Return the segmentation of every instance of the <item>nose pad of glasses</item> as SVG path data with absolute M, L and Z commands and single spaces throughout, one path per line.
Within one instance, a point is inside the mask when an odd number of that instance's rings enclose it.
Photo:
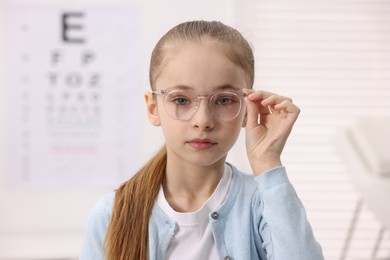
M 206 110 L 204 111 L 207 113 L 210 115 L 211 115 L 215 116 L 210 105 L 210 100 L 208 96 L 197 96 L 196 104 L 194 108 L 193 116 L 197 113 L 202 105 L 202 99 L 203 99 L 205 103 L 204 105 Z

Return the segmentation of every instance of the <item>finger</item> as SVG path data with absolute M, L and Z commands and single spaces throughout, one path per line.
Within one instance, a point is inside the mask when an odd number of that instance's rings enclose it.
M 285 118 L 289 120 L 291 122 L 295 122 L 297 119 L 299 115 L 300 111 L 299 107 L 298 107 L 292 103 L 286 100 L 278 104 L 273 107 L 273 111 L 281 118 Z
M 285 101 L 292 103 L 292 99 L 288 97 L 277 95 L 272 95 L 261 101 L 262 105 L 265 106 L 272 106 L 272 107 Z
M 259 122 L 259 109 L 258 105 L 254 102 L 250 101 L 249 99 L 245 98 L 247 109 L 247 120 L 246 125 L 247 129 L 251 129 L 258 126 Z
M 259 101 L 266 99 L 271 96 L 276 94 L 273 94 L 275 93 L 260 90 L 256 91 L 252 90 L 253 91 L 248 91 L 247 95 L 249 100 L 256 102 Z
M 244 89 L 244 93 L 246 94 L 247 98 L 250 102 L 255 103 L 258 108 L 258 113 L 262 115 L 266 115 L 271 113 L 270 108 L 269 110 L 268 106 L 263 106 L 261 103 L 261 101 L 265 98 L 263 97 L 268 97 L 268 96 L 273 93 L 262 91 L 257 91 L 250 89 Z
M 256 103 L 260 109 L 259 110 L 260 114 L 264 115 L 268 114 L 272 114 L 274 112 L 279 112 L 282 108 L 283 104 L 281 108 L 275 107 L 277 105 L 285 101 L 290 102 L 292 105 L 292 99 L 288 97 L 279 95 L 276 94 L 271 92 L 259 90 L 260 91 L 255 91 L 251 89 L 249 91 L 249 89 L 245 91 L 245 92 L 249 100 Z M 295 106 L 295 109 L 293 106 L 291 112 L 296 112 L 300 109 Z
M 292 104 L 292 99 L 288 97 L 278 95 L 274 93 L 266 91 L 253 91 L 251 92 L 247 92 L 248 99 L 254 102 L 260 102 L 263 107 L 267 107 L 270 109 L 261 111 L 261 114 L 269 114 L 270 111 L 272 114 L 272 110 L 273 109 L 269 108 L 285 100 L 289 100 Z
M 244 88 L 243 90 L 242 88 L 243 94 L 244 92 L 246 96 L 248 96 L 256 91 L 254 89 Z
M 301 109 L 294 104 L 288 100 L 283 100 L 282 102 L 277 104 L 273 106 L 273 108 L 280 111 L 284 110 L 290 113 L 295 113 L 299 114 Z
M 243 89 L 244 92 L 248 97 L 251 101 L 263 100 L 268 98 L 272 96 L 278 96 L 288 100 L 292 103 L 292 99 L 288 97 L 278 95 L 274 93 L 266 91 L 260 90 L 247 89 Z

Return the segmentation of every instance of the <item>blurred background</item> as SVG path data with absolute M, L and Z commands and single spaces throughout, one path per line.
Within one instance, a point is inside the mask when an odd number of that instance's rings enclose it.
M 144 109 L 143 93 L 149 89 L 148 72 L 150 54 L 157 41 L 168 29 L 181 22 L 194 19 L 219 20 L 240 30 L 253 46 L 256 59 L 256 89 L 263 89 L 291 97 L 302 110 L 282 157 L 289 176 L 304 204 L 315 234 L 323 248 L 326 260 L 390 259 L 390 202 L 390 136 L 390 2 L 386 0 L 264 0 L 166 1 L 136 0 L 22 1 L 0 1 L 0 259 L 77 259 L 89 212 L 96 201 L 132 175 L 163 143 L 162 134 L 148 123 Z M 249 170 L 242 135 L 227 159 L 243 170 Z

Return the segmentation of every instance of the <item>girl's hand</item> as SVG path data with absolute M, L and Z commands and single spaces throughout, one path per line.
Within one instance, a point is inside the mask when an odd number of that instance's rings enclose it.
M 256 176 L 270 169 L 281 165 L 281 154 L 288 137 L 297 118 L 300 112 L 299 108 L 293 104 L 291 98 L 280 96 L 271 92 L 250 90 L 243 90 L 248 95 L 245 99 L 247 107 L 246 138 L 246 145 L 247 153 L 251 167 Z

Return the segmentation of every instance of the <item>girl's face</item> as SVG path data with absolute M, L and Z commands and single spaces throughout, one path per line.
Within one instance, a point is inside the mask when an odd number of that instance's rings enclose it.
M 203 167 L 212 166 L 216 164 L 221 165 L 225 160 L 227 154 L 235 142 L 244 123 L 245 111 L 245 102 L 241 97 L 242 107 L 238 115 L 233 119 L 226 121 L 218 119 L 209 108 L 209 98 L 200 99 L 199 107 L 189 120 L 183 121 L 173 118 L 164 106 L 164 95 L 157 95 L 153 99 L 152 94 L 146 94 L 147 107 L 150 122 L 157 126 L 161 125 L 165 137 L 168 154 L 168 163 L 175 165 L 190 165 Z M 155 82 L 155 90 L 170 90 L 175 89 L 192 91 L 198 95 L 206 96 L 217 92 L 228 91 L 238 92 L 247 87 L 245 71 L 230 61 L 219 47 L 210 41 L 192 42 L 182 42 L 168 50 L 164 59 L 162 69 Z M 188 100 L 179 97 L 173 101 L 180 106 L 186 105 Z M 225 105 L 229 100 L 223 97 L 220 101 Z

